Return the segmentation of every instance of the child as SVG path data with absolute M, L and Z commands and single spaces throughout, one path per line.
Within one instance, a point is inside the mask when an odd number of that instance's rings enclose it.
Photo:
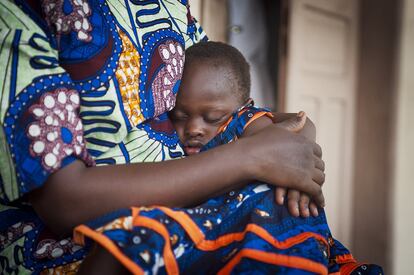
M 250 78 L 249 65 L 243 56 L 236 48 L 223 43 L 210 41 L 196 44 L 186 50 L 186 61 L 182 81 L 175 108 L 170 113 L 170 117 L 177 132 L 185 152 L 188 155 L 192 155 L 224 143 L 228 143 L 238 137 L 250 135 L 275 122 L 279 126 L 294 132 L 299 132 L 305 127 L 306 117 L 305 112 L 299 112 L 296 116 L 281 118 L 275 118 L 272 113 L 265 109 L 258 108 L 253 106 L 253 101 L 250 97 Z M 309 215 L 309 197 L 302 194 L 303 206 L 300 213 L 305 217 Z M 276 201 L 282 204 L 285 190 L 278 188 Z M 294 215 L 298 214 L 298 201 L 291 203 L 290 212 Z M 314 216 L 318 215 L 317 206 L 311 203 L 311 211 Z M 315 139 L 315 134 L 305 130 L 303 134 L 311 139 Z
M 249 120 L 249 124 L 264 115 L 272 119 L 273 115 L 266 110 L 254 108 L 250 96 L 250 80 L 249 65 L 240 52 L 232 46 L 223 43 L 210 41 L 196 44 L 186 50 L 186 57 L 185 68 L 175 107 L 170 116 L 187 155 L 198 153 L 202 147 L 215 136 L 216 136 L 224 123 L 229 120 L 231 116 L 236 110 L 241 111 L 249 109 L 260 114 Z M 302 111 L 297 116 L 278 124 L 294 131 L 299 131 L 305 125 L 306 117 Z M 262 127 L 272 123 L 271 119 L 262 119 L 256 124 Z

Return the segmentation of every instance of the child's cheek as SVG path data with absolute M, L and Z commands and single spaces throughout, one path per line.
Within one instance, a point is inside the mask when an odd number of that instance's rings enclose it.
M 176 131 L 181 142 L 184 142 L 184 128 L 177 125 L 177 127 L 175 127 Z

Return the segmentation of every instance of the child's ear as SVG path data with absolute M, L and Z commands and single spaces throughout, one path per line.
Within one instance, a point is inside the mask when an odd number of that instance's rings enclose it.
M 244 103 L 238 110 L 239 111 L 246 107 L 249 107 L 254 106 L 254 102 L 252 98 L 248 98 Z
M 254 104 L 254 100 L 252 98 L 248 98 L 243 105 L 244 106 L 250 106 L 248 105 L 253 106 Z

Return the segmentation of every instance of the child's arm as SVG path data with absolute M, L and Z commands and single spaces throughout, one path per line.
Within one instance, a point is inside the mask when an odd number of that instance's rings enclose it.
M 242 137 L 249 136 L 257 132 L 274 123 L 279 127 L 283 128 L 292 132 L 298 133 L 307 138 L 311 140 L 315 141 L 316 131 L 315 127 L 311 120 L 307 118 L 306 114 L 302 111 L 298 113 L 274 113 L 272 118 L 266 115 L 260 117 L 249 124 L 248 124 L 243 133 Z

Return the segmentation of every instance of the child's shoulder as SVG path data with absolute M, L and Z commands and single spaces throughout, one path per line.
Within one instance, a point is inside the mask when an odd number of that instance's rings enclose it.
M 252 104 L 248 104 L 243 106 L 236 110 L 228 120 L 220 127 L 218 132 L 215 138 L 205 145 L 203 151 L 220 145 L 229 143 L 243 136 L 246 136 L 246 130 L 248 134 L 250 131 L 256 132 L 258 127 L 261 129 L 268 125 L 272 123 L 273 114 L 271 113 L 269 109 L 257 107 Z
M 257 132 L 273 123 L 274 114 L 269 110 L 270 109 L 255 106 L 253 105 L 249 105 L 244 107 L 240 110 L 238 118 L 241 129 L 240 130 L 238 137 L 244 136 L 248 136 L 252 134 Z

